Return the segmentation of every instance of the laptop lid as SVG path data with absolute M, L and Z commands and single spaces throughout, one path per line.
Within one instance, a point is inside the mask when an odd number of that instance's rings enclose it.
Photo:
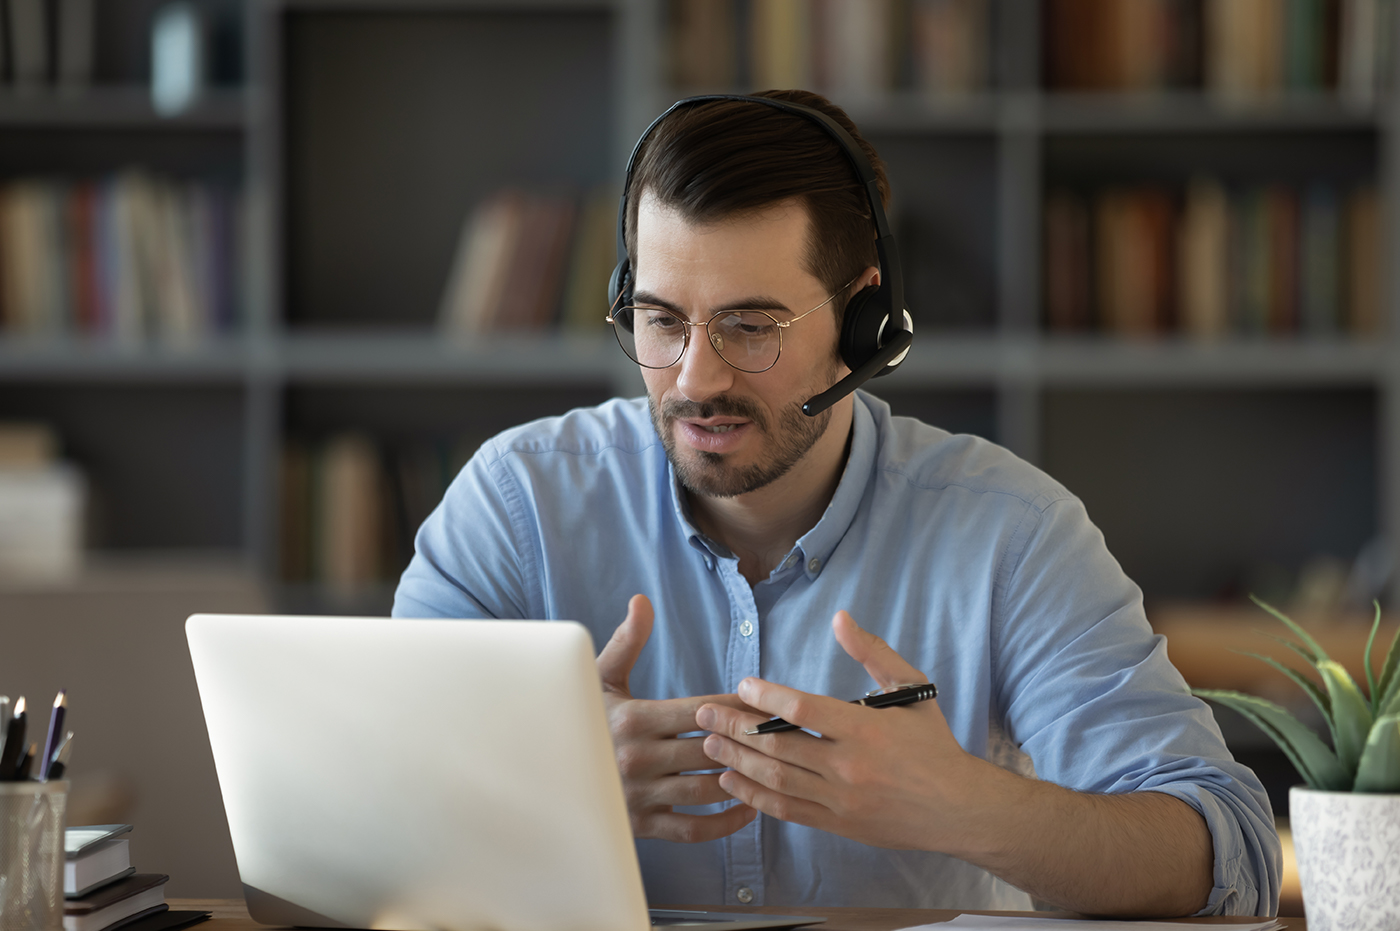
M 576 623 L 194 615 L 185 626 L 240 874 L 253 918 L 266 924 L 467 931 L 642 931 L 650 922 L 607 725 L 590 636 Z
M 591 637 L 574 622 L 421 620 L 195 614 L 185 626 L 247 905 L 254 920 L 271 925 L 458 931 L 637 931 L 648 926 L 772 929 L 823 922 L 811 916 L 648 910 L 604 710 Z

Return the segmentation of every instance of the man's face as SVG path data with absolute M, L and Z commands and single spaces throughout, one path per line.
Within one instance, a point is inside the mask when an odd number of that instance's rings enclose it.
M 689 344 L 680 362 L 666 369 L 643 369 L 653 422 L 682 483 L 690 492 L 715 497 L 730 497 L 757 490 L 782 477 L 799 464 L 831 424 L 831 410 L 810 419 L 799 410 L 805 401 L 829 387 L 846 371 L 837 354 L 835 310 L 823 308 L 782 331 L 782 352 L 775 366 L 759 375 L 740 372 L 723 361 L 700 329 L 692 330 Z M 805 269 L 801 258 L 807 242 L 808 211 L 798 202 L 786 202 L 759 213 L 695 226 L 647 193 L 638 207 L 635 304 L 667 308 L 698 324 L 722 310 L 763 309 L 780 321 L 790 320 L 829 298 L 822 284 Z

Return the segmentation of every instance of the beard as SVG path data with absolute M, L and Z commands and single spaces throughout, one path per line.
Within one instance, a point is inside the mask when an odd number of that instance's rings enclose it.
M 779 412 L 775 424 L 752 402 L 744 398 L 721 395 L 704 402 L 668 401 L 659 408 L 656 399 L 648 395 L 648 405 L 653 425 L 682 486 L 691 493 L 718 498 L 734 497 L 763 488 L 785 475 L 803 458 L 827 429 L 833 412 L 829 409 L 812 418 L 801 411 L 803 401 L 796 401 Z M 681 457 L 672 427 L 678 419 L 703 418 L 729 416 L 747 418 L 769 442 L 766 461 L 744 466 L 731 465 L 728 454 L 689 450 L 689 457 Z M 827 382 L 834 380 L 835 366 Z

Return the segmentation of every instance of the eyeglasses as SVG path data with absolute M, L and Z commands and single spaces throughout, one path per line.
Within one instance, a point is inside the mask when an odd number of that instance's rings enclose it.
M 756 374 L 766 371 L 776 364 L 782 348 L 782 332 L 796 322 L 827 305 L 850 286 L 853 280 L 818 305 L 790 320 L 782 321 L 761 310 L 740 310 L 719 312 L 703 323 L 692 323 L 678 314 L 664 308 L 625 306 L 613 311 L 607 318 L 623 351 L 635 362 L 645 368 L 665 369 L 679 362 L 687 349 L 692 328 L 703 328 L 711 345 L 723 361 L 741 372 Z

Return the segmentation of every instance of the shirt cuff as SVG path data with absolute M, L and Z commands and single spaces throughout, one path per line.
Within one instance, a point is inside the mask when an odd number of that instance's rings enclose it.
M 1202 916 L 1229 915 L 1273 916 L 1277 914 L 1282 868 L 1281 847 L 1271 814 L 1258 809 L 1258 800 L 1243 801 L 1227 789 L 1192 783 L 1180 783 L 1152 787 L 1148 790 L 1170 795 L 1190 805 L 1205 819 L 1213 841 L 1214 859 L 1213 887 L 1204 908 L 1195 914 Z

